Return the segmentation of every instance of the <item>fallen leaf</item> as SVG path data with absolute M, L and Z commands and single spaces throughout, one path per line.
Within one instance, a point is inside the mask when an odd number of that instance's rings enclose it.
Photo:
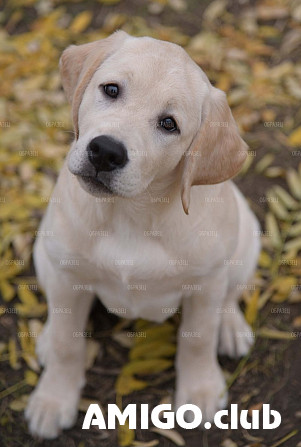
M 293 323 L 293 327 L 300 328 L 301 326 L 301 316 L 297 316 L 299 317 L 294 318 Z
M 126 447 L 131 445 L 135 437 L 135 431 L 130 429 L 129 428 L 128 420 L 126 420 L 124 425 L 119 425 L 118 428 L 118 443 L 120 447 Z
M 116 393 L 121 396 L 129 395 L 130 394 L 135 391 L 141 390 L 145 388 L 149 385 L 146 381 L 139 380 L 133 377 L 133 375 L 129 374 L 123 372 L 118 378 L 115 385 Z
M 262 327 L 257 331 L 257 335 L 260 337 L 265 338 L 279 340 L 292 340 L 292 336 L 290 332 L 281 331 L 270 329 L 266 327 Z
M 245 314 L 246 321 L 252 326 L 255 322 L 257 317 L 258 310 L 258 306 L 259 294 L 260 292 L 258 288 L 257 290 L 255 290 L 247 304 Z
M 9 403 L 9 408 L 12 410 L 17 412 L 24 411 L 26 407 L 28 402 L 29 396 L 28 394 L 24 394 L 19 398 L 15 399 Z
M 83 31 L 87 28 L 90 23 L 92 19 L 92 12 L 86 10 L 76 16 L 72 23 L 70 27 L 70 30 L 75 33 L 79 33 Z

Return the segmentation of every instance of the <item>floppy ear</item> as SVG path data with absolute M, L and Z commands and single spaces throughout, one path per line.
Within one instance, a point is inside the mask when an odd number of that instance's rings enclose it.
M 81 101 L 86 88 L 96 70 L 104 60 L 120 47 L 129 35 L 123 31 L 118 31 L 107 38 L 78 46 L 72 45 L 64 51 L 60 59 L 60 72 L 63 86 L 67 99 L 72 105 L 73 122 L 75 130 L 76 138 L 78 138 L 78 112 Z
M 227 101 L 225 93 L 215 88 L 210 85 L 209 99 L 205 106 L 203 121 L 198 132 L 194 138 L 185 156 L 182 183 L 182 202 L 185 213 L 188 214 L 190 199 L 190 188 L 194 185 L 213 184 L 220 183 L 234 176 L 241 168 L 247 156 L 247 146 L 240 136 Z

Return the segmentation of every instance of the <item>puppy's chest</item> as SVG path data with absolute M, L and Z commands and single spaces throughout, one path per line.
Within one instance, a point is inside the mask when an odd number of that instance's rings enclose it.
M 167 247 L 163 245 L 159 234 L 146 232 L 139 236 L 131 237 L 113 235 L 105 237 L 93 244 L 91 260 L 93 267 L 93 284 L 95 291 L 109 311 L 127 318 L 133 318 L 140 317 L 157 321 L 162 321 L 178 310 L 187 279 L 191 274 L 191 267 L 188 260 L 171 247 Z

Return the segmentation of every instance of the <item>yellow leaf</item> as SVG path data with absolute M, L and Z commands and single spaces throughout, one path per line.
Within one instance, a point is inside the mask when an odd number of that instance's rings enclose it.
M 293 288 L 297 283 L 297 278 L 293 276 L 281 276 L 276 278 L 273 282 L 271 286 L 275 291 L 282 295 L 284 295 L 288 296 L 291 292 Z
M 240 169 L 240 174 L 244 175 L 245 174 L 247 173 L 253 162 L 254 158 L 250 153 L 251 152 L 248 152 L 247 157 L 245 161 L 241 170 Z
M 273 154 L 266 154 L 256 165 L 255 167 L 255 171 L 258 173 L 262 173 L 273 161 L 275 157 Z
M 287 177 L 286 175 L 288 185 L 291 192 L 293 196 L 297 199 L 301 200 L 301 179 L 298 174 L 294 169 L 289 169 L 287 172 Z
M 301 146 L 301 126 L 300 126 L 291 133 L 288 139 L 290 145 L 296 147 L 297 147 Z
M 270 209 L 275 215 L 278 219 L 285 220 L 289 218 L 290 217 L 289 214 L 281 202 L 277 201 L 277 198 L 267 193 L 267 196 L 269 200 L 268 204 Z
M 91 339 L 88 339 L 87 342 L 86 349 L 86 353 L 85 366 L 86 370 L 89 370 L 93 365 L 99 352 L 100 347 L 99 343 L 95 340 Z
M 75 33 L 79 33 L 85 30 L 91 22 L 92 18 L 92 12 L 90 11 L 83 11 L 83 12 L 77 15 L 73 21 L 70 27 L 70 30 Z
M 217 19 L 221 17 L 224 13 L 226 9 L 227 5 L 227 1 L 225 0 L 215 0 L 211 2 L 210 2 L 203 13 L 203 17 L 205 18 L 207 24 L 208 23 L 213 22 Z
M 28 288 L 24 287 L 18 289 L 18 295 L 20 299 L 23 304 L 29 307 L 33 307 L 37 305 L 39 303 L 37 298 L 35 294 Z
M 135 344 L 140 344 L 140 343 L 144 344 L 147 339 L 147 342 L 153 341 L 159 339 L 167 339 L 175 333 L 175 329 L 173 325 L 169 323 L 165 323 L 160 325 L 155 325 L 146 329 L 142 330 L 144 336 L 140 337 L 138 335 L 135 339 Z
M 266 338 L 280 340 L 291 340 L 292 338 L 292 334 L 289 332 L 280 331 L 263 327 L 258 330 L 257 335 L 263 338 Z
M 10 284 L 4 278 L 0 283 L 0 287 L 2 298 L 7 302 L 12 300 L 15 294 L 15 290 L 13 286 Z
M 115 385 L 116 393 L 120 395 L 120 396 L 124 396 L 130 394 L 134 391 L 142 390 L 148 386 L 148 382 L 135 379 L 132 375 L 128 374 L 121 374 L 118 378 Z
M 170 360 L 162 359 L 145 359 L 133 361 L 124 366 L 123 373 L 130 375 L 135 374 L 143 374 L 141 375 L 153 374 L 164 371 L 171 367 L 174 363 Z
M 300 237 L 293 239 L 287 242 L 284 247 L 286 251 L 294 250 L 299 251 L 297 250 L 301 250 L 301 237 Z
M 3 342 L 0 342 L 0 357 L 2 353 L 6 351 L 7 347 L 7 344 Z
M 145 358 L 150 358 L 169 357 L 173 356 L 176 352 L 176 348 L 175 344 L 169 343 L 168 342 L 162 343 L 162 340 L 159 339 L 151 343 L 139 344 L 130 350 L 130 359 L 133 360 Z
M 25 373 L 25 380 L 27 384 L 31 386 L 35 386 L 37 384 L 38 380 L 38 375 L 34 372 L 30 370 L 26 370 Z
M 291 227 L 289 231 L 289 236 L 293 237 L 300 236 L 301 236 L 301 222 L 300 222 L 296 224 Z
M 15 339 L 11 338 L 10 337 L 8 344 L 9 362 L 12 369 L 19 369 L 21 365 L 18 363 L 18 359 L 17 348 Z
M 260 292 L 258 288 L 257 290 L 255 290 L 247 304 L 245 315 L 246 320 L 251 326 L 255 323 L 258 311 L 258 306 L 259 294 Z
M 259 258 L 259 259 L 258 263 L 260 267 L 265 268 L 269 268 L 271 266 L 272 260 L 270 256 L 264 251 L 261 251 Z
M 267 290 L 263 292 L 258 301 L 258 310 L 262 309 L 269 300 L 272 294 L 272 292 L 271 288 L 268 288 Z
M 11 402 L 10 401 L 9 408 L 12 410 L 17 412 L 22 411 L 26 408 L 29 396 L 30 395 L 25 394 L 18 398 L 16 399 Z
M 301 316 L 297 316 L 299 317 L 294 318 L 293 323 L 293 327 L 301 328 Z
M 153 326 L 153 324 L 146 320 L 142 319 L 138 319 L 135 323 L 135 330 L 139 331 L 143 331 Z
M 275 166 L 271 166 L 273 167 L 269 167 L 265 170 L 264 175 L 269 178 L 284 177 L 286 172 L 284 168 L 279 167 Z
M 20 315 L 22 317 L 26 317 L 35 318 L 40 317 L 45 315 L 47 311 L 47 304 L 45 303 L 39 303 L 33 307 L 22 304 L 16 303 L 15 307 Z
M 129 425 L 128 420 L 126 420 L 124 425 L 119 425 L 118 430 L 118 445 L 121 447 L 126 447 L 131 445 L 134 440 L 135 436 L 135 431 L 131 429 L 129 429 Z
M 294 210 L 298 209 L 300 205 L 285 189 L 278 185 L 274 186 L 274 191 L 286 208 L 290 210 Z
M 18 335 L 21 346 L 22 351 L 27 352 L 29 352 L 30 348 L 30 340 L 28 327 L 25 321 L 23 320 L 19 320 L 18 323 Z
M 38 372 L 40 371 L 40 367 L 37 360 L 35 356 L 30 354 L 24 353 L 22 353 L 22 357 L 26 363 L 28 367 L 32 370 L 36 372 Z
M 286 294 L 277 293 L 273 294 L 273 295 L 271 299 L 271 302 L 276 303 L 282 303 L 288 299 L 288 295 Z
M 281 246 L 282 242 L 280 233 L 277 222 L 275 217 L 272 213 L 268 212 L 266 215 L 266 228 L 271 239 L 271 243 L 274 248 L 277 248 Z

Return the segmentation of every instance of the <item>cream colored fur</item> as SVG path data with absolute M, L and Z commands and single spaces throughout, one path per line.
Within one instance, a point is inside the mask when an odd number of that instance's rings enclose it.
M 61 430 L 72 426 L 76 418 L 77 406 L 84 380 L 85 339 L 73 335 L 84 330 L 95 293 L 109 309 L 126 309 L 122 316 L 162 322 L 170 315 L 165 310 L 183 308 L 176 363 L 177 380 L 175 395 L 175 406 L 193 402 L 202 409 L 205 421 L 212 420 L 215 412 L 226 404 L 225 381 L 217 360 L 217 350 L 232 357 L 245 355 L 252 343 L 248 327 L 237 304 L 242 286 L 248 283 L 254 272 L 259 250 L 258 223 L 242 195 L 229 179 L 238 172 L 246 156 L 246 145 L 241 139 L 223 93 L 211 86 L 206 76 L 178 45 L 147 38 L 135 38 L 119 32 L 102 41 L 66 49 L 61 60 L 61 70 L 65 91 L 72 105 L 76 137 L 60 174 L 35 244 L 34 257 L 37 274 L 48 300 L 48 321 L 38 341 L 38 356 L 45 368 L 38 384 L 30 399 L 26 412 L 31 433 L 44 438 L 55 438 Z M 80 175 L 91 168 L 87 159 L 87 144 L 98 135 L 110 135 L 124 144 L 128 152 L 129 163 L 123 168 L 103 175 L 103 181 L 114 194 L 100 193 L 79 181 Z M 176 117 L 181 133 L 167 133 L 158 128 L 158 118 L 163 115 Z M 110 103 L 98 85 L 117 82 L 122 88 L 122 97 Z M 56 308 L 71 308 L 71 313 L 57 313 Z M 74 285 L 89 285 L 88 290 L 77 290 Z M 44 236 L 47 229 L 53 232 L 53 236 Z M 138 290 L 132 285 L 143 285 L 143 290 Z

